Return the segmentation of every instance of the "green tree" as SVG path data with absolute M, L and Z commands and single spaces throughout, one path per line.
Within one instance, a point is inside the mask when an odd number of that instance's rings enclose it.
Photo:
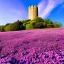
M 13 25 L 10 24 L 6 26 L 5 26 L 4 30 L 7 31 L 11 31 L 11 26 Z
M 0 32 L 3 32 L 4 30 L 4 26 L 0 26 Z
M 22 22 L 18 20 L 18 21 L 13 23 L 11 27 L 11 31 L 22 30 L 23 30 L 24 26 L 23 28 L 23 23 Z
M 45 25 L 45 28 L 50 28 L 54 27 L 53 24 L 53 22 L 49 19 L 45 19 L 44 21 Z
M 63 25 L 62 24 L 58 22 L 57 25 L 58 23 L 58 27 L 63 27 Z
M 10 25 L 12 23 L 8 23 L 4 26 Z
M 50 19 L 45 19 L 45 20 L 40 17 L 37 17 L 33 20 L 29 20 L 31 19 L 26 20 L 22 20 L 22 21 L 17 20 L 16 22 L 12 23 L 8 23 L 4 26 L 0 26 L 0 31 L 15 31 L 20 30 L 31 29 L 44 28 L 57 28 L 62 27 L 62 24 L 58 22 L 54 21 L 53 23 Z
M 18 20 L 17 21 L 13 23 L 8 25 L 5 27 L 5 31 L 12 31 L 23 30 L 25 29 L 22 22 Z
M 27 20 L 23 20 L 21 21 L 23 24 L 25 30 L 26 28 L 26 24 L 29 24 L 31 20 L 29 19 Z
M 33 29 L 33 27 L 32 22 L 26 24 L 26 29 Z
M 44 22 L 33 22 L 32 24 L 33 28 L 44 28 L 45 24 L 44 26 Z
M 60 22 L 54 21 L 53 24 L 55 28 L 63 27 L 62 26 L 62 24 Z
M 43 22 L 44 22 L 44 18 L 43 20 L 41 17 L 37 17 L 32 21 Z

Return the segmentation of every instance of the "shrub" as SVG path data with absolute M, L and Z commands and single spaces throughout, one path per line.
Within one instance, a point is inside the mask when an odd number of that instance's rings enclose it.
M 7 31 L 11 31 L 11 25 L 12 27 L 11 23 L 10 25 L 5 26 L 4 30 Z
M 5 31 L 11 31 L 22 30 L 26 28 L 24 27 L 22 22 L 18 20 L 18 21 L 8 25 L 5 27 Z
M 4 30 L 4 26 L 0 26 L 0 31 L 3 32 Z
M 41 17 L 37 17 L 32 21 L 40 22 L 44 22 L 44 18 L 43 20 Z
M 34 22 L 32 23 L 33 27 L 34 28 L 44 28 L 44 23 L 42 22 Z
M 32 24 L 26 24 L 26 29 L 33 29 L 33 28 Z

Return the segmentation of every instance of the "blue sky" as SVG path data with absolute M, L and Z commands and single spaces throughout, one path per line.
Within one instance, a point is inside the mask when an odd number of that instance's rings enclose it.
M 17 20 L 29 19 L 28 18 L 28 6 L 33 5 L 34 5 L 38 6 L 38 10 L 39 16 L 45 19 L 48 18 L 52 20 L 53 21 L 57 21 L 62 23 L 64 27 L 64 0 L 0 0 L 0 25 L 5 25 L 7 23 L 12 23 L 16 21 Z

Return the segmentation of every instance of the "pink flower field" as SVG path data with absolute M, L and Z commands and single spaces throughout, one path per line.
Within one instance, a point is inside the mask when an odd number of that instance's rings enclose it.
M 64 28 L 57 28 L 55 29 L 44 29 L 30 30 L 17 31 L 9 32 L 0 32 L 0 64 L 64 64 Z

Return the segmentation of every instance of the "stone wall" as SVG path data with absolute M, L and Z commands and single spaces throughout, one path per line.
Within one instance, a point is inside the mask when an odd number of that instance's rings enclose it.
M 38 16 L 38 7 L 36 6 L 32 6 L 34 5 L 28 7 L 28 19 L 34 20 L 33 19 Z

